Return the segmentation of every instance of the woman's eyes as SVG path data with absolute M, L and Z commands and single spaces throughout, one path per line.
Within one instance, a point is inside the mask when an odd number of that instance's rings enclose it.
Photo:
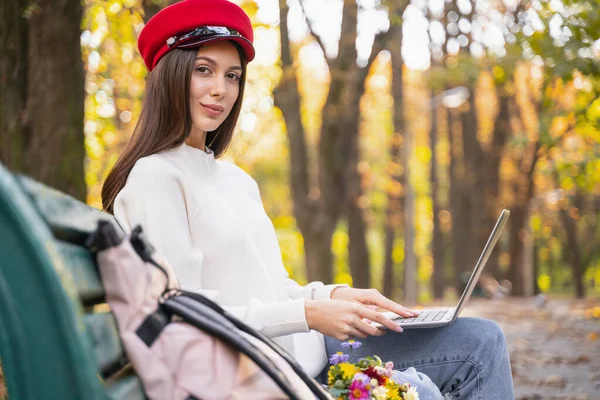
M 208 67 L 204 66 L 197 66 L 196 68 L 196 72 L 197 71 L 204 74 L 205 73 L 210 73 L 210 69 Z
M 194 69 L 201 74 L 210 74 L 211 72 L 210 68 L 209 67 L 200 65 L 202 66 L 198 66 Z M 237 74 L 232 72 L 231 72 L 227 74 L 226 73 L 226 77 L 231 80 L 238 81 L 242 78 Z

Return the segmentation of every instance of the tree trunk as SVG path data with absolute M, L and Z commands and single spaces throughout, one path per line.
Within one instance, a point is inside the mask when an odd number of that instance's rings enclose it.
M 508 278 L 512 283 L 512 294 L 515 296 L 524 296 L 526 292 L 525 289 L 525 265 L 523 253 L 524 253 L 524 245 L 526 238 L 526 226 L 528 223 L 530 202 L 533 197 L 534 187 L 533 176 L 539 155 L 538 152 L 540 144 L 539 140 L 533 144 L 532 148 L 531 158 L 526 167 L 523 162 L 521 162 L 520 175 L 516 177 L 513 187 L 513 192 L 515 196 L 515 202 L 511 210 L 510 233 L 510 265 L 508 273 Z M 522 161 L 527 159 L 528 158 L 524 156 Z
M 329 283 L 333 278 L 333 270 L 331 250 L 331 237 L 341 213 L 348 199 L 348 182 L 357 177 L 349 176 L 350 169 L 357 166 L 351 162 L 358 160 L 357 146 L 359 102 L 366 71 L 356 66 L 356 30 L 358 9 L 355 1 L 344 2 L 341 32 L 338 55 L 335 60 L 328 60 L 331 79 L 328 96 L 322 113 L 322 126 L 318 152 L 317 187 L 310 186 L 306 139 L 300 116 L 300 101 L 296 73 L 290 50 L 287 24 L 288 10 L 287 2 L 280 0 L 280 24 L 283 78 L 274 93 L 276 105 L 281 108 L 286 122 L 287 132 L 290 145 L 291 181 L 295 217 L 304 239 L 308 280 L 319 280 Z M 360 233 L 364 226 L 356 228 L 356 220 L 352 219 L 353 240 L 365 236 Z M 353 258 L 364 260 L 364 255 Z M 356 209 L 351 212 L 355 218 Z
M 576 221 L 564 207 L 559 210 L 560 219 L 565 230 L 566 240 L 564 254 L 565 261 L 570 264 L 572 271 L 572 275 L 575 286 L 575 293 L 576 297 L 581 299 L 585 297 L 585 287 L 583 281 L 584 271 L 583 258 L 577 232 L 577 225 Z M 581 204 L 581 199 L 576 198 L 582 195 L 577 191 L 575 195 L 575 204 Z M 555 175 L 555 181 L 558 186 L 558 179 Z M 565 207 L 569 207 L 568 203 Z M 579 206 L 578 210 L 582 210 Z
M 169 5 L 173 4 L 179 0 L 142 0 L 142 6 L 144 10 L 144 23 L 146 23 L 159 11 L 163 8 Z
M 362 179 L 358 166 L 360 161 L 360 154 L 359 133 L 349 136 L 348 151 L 346 151 L 348 165 L 346 178 L 347 192 L 345 199 L 344 210 L 348 225 L 348 250 L 350 271 L 352 276 L 353 287 L 360 288 L 371 288 L 371 273 L 370 256 L 366 237 L 367 233 L 367 225 L 365 220 L 363 204 L 361 200 L 363 196 Z M 353 115 L 355 117 L 348 121 L 349 125 L 349 129 L 354 129 L 358 131 L 360 123 L 359 119 L 360 111 L 359 104 L 360 98 L 364 92 L 364 79 L 360 84 L 358 99 L 353 105 L 355 108 Z
M 394 101 L 393 116 L 394 133 L 389 144 L 389 177 L 390 183 L 387 193 L 387 200 L 385 222 L 385 245 L 383 281 L 383 294 L 390 299 L 398 286 L 395 280 L 395 264 L 393 255 L 396 237 L 401 231 L 403 209 L 405 176 L 402 169 L 401 153 L 403 146 L 403 137 L 405 130 L 403 78 L 403 61 L 400 49 L 402 45 L 402 27 L 399 22 L 409 2 L 404 2 L 400 4 L 386 4 L 389 8 L 391 22 L 385 47 L 391 52 L 392 76 L 392 96 Z
M 83 130 L 85 77 L 83 67 L 80 42 L 82 13 L 81 0 L 41 0 L 37 2 L 39 10 L 32 12 L 29 27 L 29 60 L 27 110 L 31 134 L 26 162 L 26 170 L 31 177 L 69 194 L 82 201 L 86 200 L 86 187 L 84 171 L 85 148 Z
M 2 21 L 2 34 L 8 40 L 1 45 L 6 47 L 8 57 L 1 61 L 3 93 L 1 127 L 7 131 L 3 133 L 1 157 L 9 166 L 35 179 L 84 201 L 86 197 L 86 187 L 84 175 L 84 160 L 85 154 L 83 128 L 84 98 L 84 75 L 80 42 L 82 10 L 80 1 L 68 0 L 41 0 L 21 8 L 4 1 L 2 13 L 9 21 Z
M 526 233 L 525 228 L 528 223 L 530 202 L 533 197 L 535 187 L 533 179 L 537 162 L 539 159 L 539 151 L 541 144 L 539 137 L 536 141 L 528 145 L 520 159 L 515 161 L 519 166 L 517 175 L 513 180 L 513 187 L 514 204 L 511 210 L 510 233 L 510 263 L 509 270 L 507 275 L 513 286 L 512 294 L 516 296 L 525 296 L 524 267 L 523 253 Z M 540 111 L 539 105 L 537 113 L 539 119 Z
M 281 58 L 283 74 L 282 78 L 274 92 L 275 103 L 283 112 L 290 149 L 290 179 L 294 214 L 304 239 L 305 260 L 308 280 L 313 281 L 318 280 L 331 283 L 332 269 L 331 237 L 336 221 L 331 220 L 323 211 L 320 189 L 315 187 L 312 191 L 309 184 L 308 161 L 308 154 L 304 128 L 301 120 L 298 84 L 288 37 L 287 15 L 289 10 L 285 1 L 280 1 L 280 12 Z
M 365 84 L 369 71 L 371 63 L 380 51 L 380 47 L 375 44 L 372 50 L 372 54 L 368 63 L 363 69 L 355 69 L 350 76 L 355 75 L 356 77 L 350 80 L 349 84 L 354 85 L 353 94 L 346 109 L 347 110 L 342 127 L 345 131 L 342 138 L 344 149 L 342 153 L 346 155 L 345 177 L 346 187 L 346 193 L 344 211 L 348 224 L 348 249 L 350 269 L 353 280 L 353 286 L 359 288 L 371 288 L 371 273 L 370 254 L 366 237 L 368 228 L 364 217 L 364 205 L 361 199 L 363 198 L 362 177 L 359 170 L 360 156 L 360 102 L 365 90 Z
M 397 228 L 393 223 L 394 219 L 392 215 L 393 211 L 389 210 L 390 206 L 388 203 L 388 211 L 386 211 L 385 232 L 384 264 L 383 275 L 382 294 L 388 298 L 392 298 L 394 289 L 396 288 L 394 272 L 394 266 L 393 253 L 395 237 L 395 232 Z
M 24 172 L 25 151 L 28 138 L 26 114 L 28 56 L 27 51 L 27 21 L 24 15 L 26 1 L 2 1 L 0 5 L 0 55 L 0 93 L 1 97 L 0 104 L 0 162 L 10 169 L 17 171 Z
M 436 153 L 438 138 L 437 108 L 432 110 L 431 115 L 430 140 L 431 154 L 431 167 L 430 171 L 433 225 L 432 249 L 431 250 L 433 261 L 432 292 L 435 299 L 442 299 L 444 294 L 445 285 L 444 260 L 444 239 L 440 224 L 440 213 L 442 209 L 439 197 L 439 183 L 438 178 L 439 174 L 438 170 L 439 168 Z M 432 98 L 436 95 L 432 89 Z
M 406 125 L 404 117 L 404 107 L 403 62 L 400 50 L 403 38 L 401 25 L 396 24 L 391 27 L 390 38 L 387 47 L 391 49 L 392 59 L 392 93 L 394 101 L 394 132 L 398 139 L 393 139 L 391 150 L 392 162 L 401 167 L 401 174 L 397 173 L 392 179 L 402 188 L 400 193 L 388 197 L 388 206 L 397 208 L 396 201 L 401 202 L 404 225 L 404 240 L 403 297 L 403 301 L 409 304 L 416 304 L 418 296 L 418 291 L 416 275 L 416 259 L 414 247 L 415 236 L 414 221 L 414 195 L 410 182 L 410 159 L 412 155 L 412 134 L 406 130 Z M 390 242 L 394 242 L 394 238 L 389 238 Z
M 527 204 L 514 204 L 511 210 L 509 236 L 510 265 L 507 278 L 512 284 L 512 290 L 511 294 L 515 296 L 525 296 L 524 274 L 523 245 L 527 220 Z
M 540 288 L 538 284 L 538 279 L 540 272 L 540 262 L 539 253 L 540 247 L 535 240 L 535 237 L 532 236 L 533 254 L 533 291 L 534 295 L 542 294 Z
M 452 218 L 452 241 L 453 257 L 454 279 L 454 286 L 459 294 L 464 288 L 465 282 L 463 282 L 465 272 L 469 270 L 468 261 L 468 254 L 466 248 L 472 245 L 468 241 L 468 230 L 470 226 L 469 219 L 470 198 L 466 192 L 464 177 L 463 150 L 461 132 L 457 119 L 453 110 L 448 110 L 448 134 L 451 154 L 449 170 L 450 180 L 450 206 Z
M 366 239 L 367 228 L 363 214 L 363 210 L 360 205 L 360 200 L 361 195 L 353 196 L 354 200 L 347 201 L 347 206 L 345 214 L 348 221 L 348 237 L 349 235 L 348 247 L 349 261 L 353 284 L 353 287 L 360 288 L 371 288 L 370 259 L 368 247 Z M 357 179 L 360 181 L 360 175 Z
M 331 251 L 331 240 L 334 230 L 334 226 L 325 226 L 320 230 L 314 231 L 309 234 L 304 234 L 305 257 L 307 276 L 309 281 L 319 281 L 329 283 L 333 282 L 333 255 Z
M 512 131 L 510 123 L 510 105 L 513 98 L 507 95 L 502 91 L 499 97 L 499 111 L 495 119 L 492 142 L 490 148 L 486 150 L 483 161 L 484 165 L 482 169 L 483 175 L 482 180 L 486 182 L 485 189 L 485 210 L 484 229 L 478 233 L 482 236 L 479 242 L 485 244 L 487 238 L 498 217 L 499 209 L 497 201 L 500 191 L 500 164 L 508 138 L 512 135 Z M 499 262 L 500 247 L 496 247 L 490 257 L 486 266 L 486 271 L 491 274 L 494 278 L 500 280 L 502 277 Z
M 462 182 L 463 196 L 469 198 L 469 208 L 464 210 L 469 214 L 468 221 L 468 227 L 465 232 L 468 245 L 463 251 L 465 252 L 466 269 L 472 270 L 479 255 L 485 244 L 489 231 L 485 225 L 485 206 L 486 178 L 483 173 L 483 151 L 477 137 L 478 125 L 476 109 L 476 82 L 470 88 L 470 95 L 467 110 L 461 113 L 462 121 L 462 136 L 464 171 Z
M 405 195 L 404 196 L 404 220 L 405 224 L 404 235 L 405 240 L 404 253 L 404 301 L 408 304 L 416 304 L 418 297 L 417 272 L 417 263 L 415 251 L 415 239 L 416 233 L 414 221 L 415 215 L 415 196 L 410 177 L 411 165 L 411 157 L 413 153 L 413 133 L 405 130 L 404 135 L 404 143 L 403 162 Z

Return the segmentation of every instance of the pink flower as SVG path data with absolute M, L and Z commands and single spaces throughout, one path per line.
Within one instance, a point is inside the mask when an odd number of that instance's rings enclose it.
M 348 395 L 350 400 L 369 400 L 370 398 L 368 383 L 369 382 L 369 378 L 363 374 L 356 374 L 350 386 Z
M 383 368 L 385 367 L 376 366 L 375 369 L 378 374 L 385 377 L 391 377 L 392 373 L 392 371 L 391 369 Z

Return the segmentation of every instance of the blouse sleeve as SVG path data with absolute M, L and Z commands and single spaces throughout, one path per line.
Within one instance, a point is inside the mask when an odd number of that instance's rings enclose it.
M 199 293 L 213 300 L 218 299 L 219 291 L 202 288 L 202 268 L 204 256 L 200 249 L 193 247 L 188 222 L 193 217 L 199 206 L 192 196 L 187 195 L 186 178 L 183 173 L 173 168 L 156 168 L 152 165 L 147 165 L 142 158 L 132 170 L 125 186 L 115 199 L 114 212 L 116 218 L 126 231 L 131 231 L 136 225 L 141 225 L 143 234 L 156 249 L 159 254 L 165 258 L 173 269 L 183 289 Z M 257 300 L 246 306 L 221 306 L 234 315 L 268 336 L 274 337 L 309 331 L 306 321 L 303 299 L 294 299 L 272 304 L 264 304 Z
M 302 298 L 311 300 L 322 299 L 331 299 L 331 292 L 338 287 L 350 287 L 346 284 L 331 284 L 325 285 L 321 282 L 317 281 L 311 282 L 304 286 L 302 286 L 294 280 L 286 276 L 286 284 L 288 295 L 294 299 Z

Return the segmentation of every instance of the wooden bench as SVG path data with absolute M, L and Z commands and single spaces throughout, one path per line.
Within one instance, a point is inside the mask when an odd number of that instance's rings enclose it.
M 90 207 L 72 198 L 25 177 L 13 175 L 0 164 L 0 357 L 10 400 L 60 399 L 64 400 L 123 399 L 134 400 L 146 398 L 139 380 L 133 373 L 114 373 L 125 365 L 126 361 L 113 316 L 104 302 L 104 293 L 94 258 L 83 245 L 85 237 L 96 228 L 98 219 L 114 220 L 112 216 Z

